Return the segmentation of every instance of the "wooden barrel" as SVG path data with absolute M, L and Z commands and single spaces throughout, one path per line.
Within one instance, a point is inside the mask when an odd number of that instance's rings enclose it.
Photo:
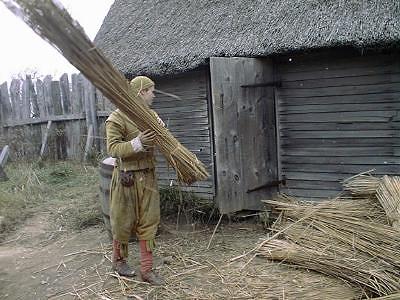
M 112 240 L 112 234 L 110 218 L 110 185 L 115 163 L 115 158 L 109 157 L 101 161 L 99 170 L 100 176 L 100 198 L 103 216 L 104 224 L 110 238 Z M 130 239 L 130 241 L 135 241 L 137 237 L 133 234 Z
M 101 205 L 103 216 L 104 224 L 110 238 L 112 239 L 111 227 L 110 218 L 110 207 L 109 203 L 110 191 L 110 186 L 112 175 L 114 169 L 115 159 L 111 157 L 108 157 L 101 162 L 99 170 L 100 176 L 100 197 Z

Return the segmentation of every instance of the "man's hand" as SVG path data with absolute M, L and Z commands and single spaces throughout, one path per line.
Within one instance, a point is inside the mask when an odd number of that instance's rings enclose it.
M 146 149 L 154 146 L 154 140 L 155 139 L 156 133 L 150 129 L 148 129 L 143 132 L 140 132 L 138 136 L 141 142 L 144 149 Z

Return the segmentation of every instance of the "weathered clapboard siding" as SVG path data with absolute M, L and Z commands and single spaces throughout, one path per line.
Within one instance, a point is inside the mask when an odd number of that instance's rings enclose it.
M 173 135 L 186 147 L 194 153 L 206 166 L 208 171 L 211 175 L 208 180 L 196 183 L 190 187 L 186 187 L 183 189 L 192 191 L 197 195 L 204 198 L 212 198 L 214 194 L 213 169 L 212 146 L 210 138 L 210 127 L 207 90 L 208 78 L 206 70 L 198 70 L 181 75 L 156 79 L 156 89 L 179 96 L 181 100 L 161 94 L 156 93 L 156 97 L 153 104 L 153 107 L 168 127 Z M 160 186 L 169 186 L 172 179 L 175 185 L 176 174 L 173 168 L 167 165 L 166 161 L 161 155 L 157 155 L 157 170 Z
M 372 169 L 376 169 L 375 174 L 400 175 L 400 57 L 394 54 L 369 54 L 365 56 L 355 56 L 348 52 L 332 58 L 329 54 L 308 55 L 277 58 L 277 76 L 281 81 L 281 87 L 275 91 L 278 105 L 281 173 L 287 178 L 286 186 L 280 190 L 298 197 L 311 198 L 321 198 L 334 196 L 341 188 L 340 181 L 355 174 Z

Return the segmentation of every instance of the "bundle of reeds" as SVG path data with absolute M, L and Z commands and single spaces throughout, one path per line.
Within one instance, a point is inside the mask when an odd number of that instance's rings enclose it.
M 304 219 L 307 224 L 329 236 L 337 240 L 350 245 L 354 248 L 373 257 L 378 257 L 393 265 L 400 267 L 400 233 L 389 225 L 381 224 L 361 218 L 363 208 L 360 206 L 357 211 L 357 206 L 350 203 L 344 204 L 343 202 L 335 201 L 327 201 L 316 205 L 312 205 L 303 203 L 294 204 L 275 201 L 266 201 L 273 205 L 278 209 L 284 212 L 285 216 L 293 220 Z
M 371 175 L 364 172 L 365 173 L 358 174 L 349 178 L 345 179 L 342 183 L 344 190 L 349 192 L 354 195 L 374 195 L 378 186 L 380 182 L 380 178 Z
M 257 247 L 258 254 L 271 259 L 282 261 L 344 279 L 352 284 L 361 285 L 373 295 L 388 295 L 400 290 L 400 245 L 400 234 L 386 222 L 382 222 L 384 213 L 374 197 L 359 197 L 350 201 L 346 195 L 345 200 L 340 198 L 319 203 L 301 202 L 295 198 L 284 195 L 280 195 L 276 200 L 264 201 L 282 213 L 280 221 L 273 224 L 272 230 L 277 233 L 272 240 L 268 238 Z M 277 237 L 285 241 L 276 240 Z
M 398 273 L 392 273 L 382 267 L 370 263 L 366 264 L 366 261 L 357 257 L 348 257 L 347 249 L 343 249 L 342 253 L 331 253 L 326 251 L 322 252 L 318 249 L 314 248 L 307 248 L 289 241 L 274 239 L 263 245 L 258 252 L 260 255 L 272 260 L 277 260 L 294 264 L 329 275 L 342 278 L 355 284 L 359 284 L 374 294 L 381 295 L 388 295 L 400 290 L 400 283 L 398 279 Z
M 385 212 L 375 197 L 363 195 L 349 196 L 345 194 L 328 201 L 328 200 L 320 202 L 313 202 L 301 201 L 294 197 L 289 196 L 285 194 L 278 194 L 275 198 L 275 200 L 265 200 L 264 203 L 270 204 L 272 208 L 280 212 L 284 212 L 291 207 L 295 209 L 303 208 L 305 210 L 312 211 L 310 210 L 329 211 L 335 214 L 338 210 L 342 213 L 346 215 L 373 221 L 376 223 L 388 224 Z M 283 205 L 276 205 L 277 203 Z
M 400 227 L 400 177 L 393 176 L 391 177 L 385 175 L 382 179 L 378 187 L 377 186 L 376 194 L 377 198 L 385 211 L 391 225 L 398 230 Z
M 44 0 L 1 0 L 11 11 L 22 19 L 40 36 L 54 47 L 73 65 L 79 70 L 114 104 L 134 121 L 140 130 L 153 129 L 156 133 L 156 143 L 171 166 L 175 169 L 179 181 L 188 184 L 205 179 L 209 176 L 203 164 L 198 160 L 196 156 L 179 143 L 168 130 L 160 125 L 151 110 L 143 102 L 141 98 L 130 94 L 128 82 L 124 77 L 95 46 L 86 35 L 81 27 L 69 14 L 58 1 Z

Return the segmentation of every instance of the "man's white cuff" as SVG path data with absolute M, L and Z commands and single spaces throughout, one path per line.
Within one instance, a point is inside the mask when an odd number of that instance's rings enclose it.
M 159 116 L 157 116 L 157 120 L 160 125 L 164 127 L 166 127 L 165 124 Z
M 137 137 L 133 139 L 132 138 L 131 143 L 132 147 L 135 153 L 136 152 L 140 152 L 144 150 L 143 146 L 139 138 L 140 137 Z

